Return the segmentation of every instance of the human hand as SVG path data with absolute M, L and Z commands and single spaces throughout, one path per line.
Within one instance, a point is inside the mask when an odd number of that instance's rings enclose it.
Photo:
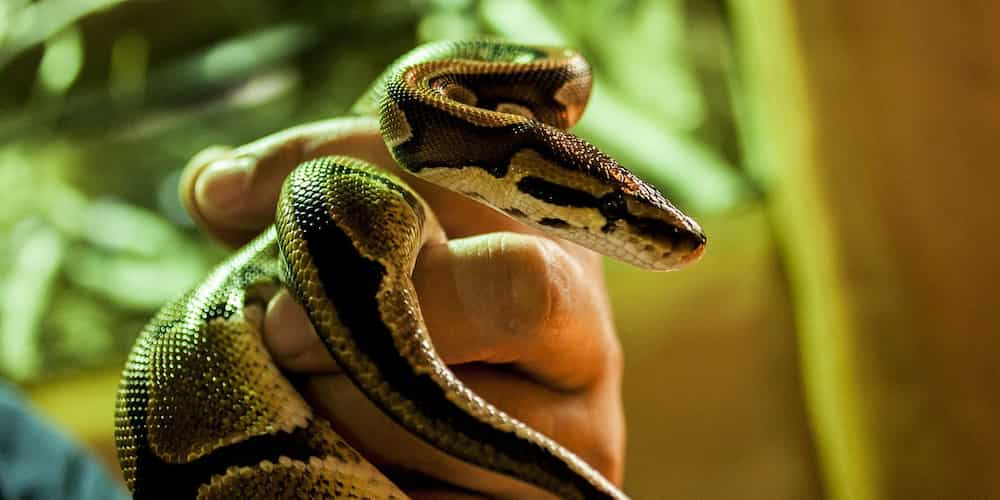
M 427 229 L 440 235 L 422 248 L 412 275 L 427 326 L 437 352 L 463 382 L 487 401 L 572 450 L 617 485 L 623 480 L 624 424 L 620 393 L 622 354 L 612 324 L 599 255 L 571 243 L 554 240 L 481 204 L 405 174 L 400 174 L 428 203 L 440 222 Z M 366 399 L 341 372 L 313 330 L 302 308 L 283 290 L 271 299 L 261 320 L 264 341 L 279 367 L 301 379 L 300 390 L 317 412 L 331 421 L 334 429 L 414 498 L 477 498 L 476 492 L 495 498 L 550 498 L 547 494 L 531 486 L 470 465 L 442 453 L 403 430 Z M 246 243 L 272 222 L 281 182 L 298 163 L 318 156 L 337 154 L 360 158 L 397 173 L 401 173 L 385 147 L 374 120 L 356 119 L 324 122 L 291 129 L 233 150 L 213 147 L 192 158 L 181 179 L 181 196 L 192 217 L 212 236 L 233 247 Z

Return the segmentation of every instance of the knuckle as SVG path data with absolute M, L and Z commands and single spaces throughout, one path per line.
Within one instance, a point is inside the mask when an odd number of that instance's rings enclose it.
M 570 434 L 562 434 L 563 442 L 593 468 L 615 484 L 620 484 L 623 479 L 625 456 L 624 416 L 620 407 L 610 407 L 594 400 L 592 395 L 582 396 L 576 401 L 579 409 L 562 428 L 566 430 L 572 429 Z
M 617 335 L 611 329 L 606 336 L 607 340 L 603 350 L 606 367 L 606 375 L 617 383 L 622 379 L 625 363 L 625 359 L 624 350 Z
M 202 150 L 193 156 L 186 165 L 186 170 L 199 170 L 205 167 L 211 163 L 226 157 L 230 155 L 232 148 L 228 146 L 218 145 L 213 145 Z
M 560 325 L 566 321 L 568 313 L 570 287 L 568 283 L 570 273 L 568 256 L 558 244 L 545 238 L 509 233 L 500 238 L 499 244 L 503 246 L 502 253 L 507 261 L 506 284 L 510 293 L 512 309 L 509 319 L 513 322 L 509 326 L 522 334 L 533 335 L 543 335 L 557 331 Z
M 625 450 L 624 415 L 620 406 L 613 408 L 599 405 L 598 409 L 592 406 L 590 410 L 605 414 L 599 416 L 606 422 L 615 422 L 611 425 L 599 426 L 593 423 L 595 419 L 591 418 L 587 424 L 589 442 L 584 449 L 583 458 L 595 469 L 615 484 L 621 484 L 624 472 Z M 599 417 L 593 413 L 591 417 Z
M 603 439 L 598 441 L 586 458 L 587 461 L 590 465 L 613 483 L 620 484 L 623 473 L 624 465 L 624 455 L 620 448 L 617 444 L 613 444 L 610 439 Z

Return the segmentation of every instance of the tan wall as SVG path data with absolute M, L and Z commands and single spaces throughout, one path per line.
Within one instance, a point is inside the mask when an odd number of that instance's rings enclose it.
M 876 2 L 857 0 L 815 0 L 780 2 L 734 2 L 758 99 L 761 133 L 777 143 L 757 157 L 772 173 L 773 213 L 779 225 L 795 294 L 809 406 L 828 488 L 833 498 L 990 498 L 1000 493 L 1000 372 L 1000 320 L 997 316 L 1000 236 L 995 192 L 1000 176 L 997 142 L 1000 132 L 1000 3 L 983 1 L 933 2 Z

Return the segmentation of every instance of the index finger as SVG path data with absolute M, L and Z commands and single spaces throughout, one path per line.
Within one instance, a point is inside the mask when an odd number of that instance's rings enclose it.
M 393 173 L 402 173 L 382 140 L 377 119 L 370 117 L 350 117 L 333 119 L 294 127 L 236 148 L 213 146 L 195 155 L 185 168 L 179 186 L 181 200 L 194 221 L 214 238 L 232 247 L 241 246 L 255 237 L 273 221 L 275 208 L 283 181 L 299 163 L 325 155 L 344 155 L 367 161 Z M 505 231 L 535 234 L 541 233 L 480 203 L 411 175 L 406 180 L 428 203 L 437 216 L 438 221 L 449 237 L 463 237 L 490 232 Z M 582 261 L 597 262 L 597 254 L 571 243 L 559 240 L 560 244 Z
M 211 147 L 194 156 L 185 168 L 179 186 L 181 200 L 193 219 L 213 237 L 231 246 L 240 246 L 254 237 L 273 221 L 274 213 L 282 183 L 294 167 L 300 163 L 323 155 L 344 155 L 359 158 L 383 167 L 395 165 L 381 137 L 376 119 L 367 117 L 334 119 L 295 127 L 233 149 L 221 146 Z

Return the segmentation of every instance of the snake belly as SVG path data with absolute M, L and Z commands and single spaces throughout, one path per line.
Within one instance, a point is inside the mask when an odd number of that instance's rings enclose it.
M 410 277 L 430 212 L 419 196 L 400 179 L 358 159 L 333 156 L 306 161 L 294 170 L 282 188 L 274 225 L 214 270 L 205 281 L 160 311 L 142 331 L 126 363 L 116 405 L 116 447 L 126 483 L 136 498 L 406 498 L 405 494 L 341 438 L 309 406 L 271 360 L 259 332 L 260 309 L 279 286 L 288 288 L 304 308 L 327 349 L 358 388 L 395 422 L 438 449 L 473 464 L 527 482 L 567 499 L 619 499 L 627 497 L 579 457 L 473 394 L 450 371 L 433 350 Z M 706 240 L 700 228 L 657 191 L 590 144 L 565 131 L 579 119 L 590 93 L 590 69 L 580 55 L 567 50 L 488 41 L 434 43 L 416 49 L 391 65 L 353 109 L 356 114 L 376 116 L 392 156 L 408 172 L 478 200 L 527 224 L 652 271 L 674 269 L 699 259 Z

